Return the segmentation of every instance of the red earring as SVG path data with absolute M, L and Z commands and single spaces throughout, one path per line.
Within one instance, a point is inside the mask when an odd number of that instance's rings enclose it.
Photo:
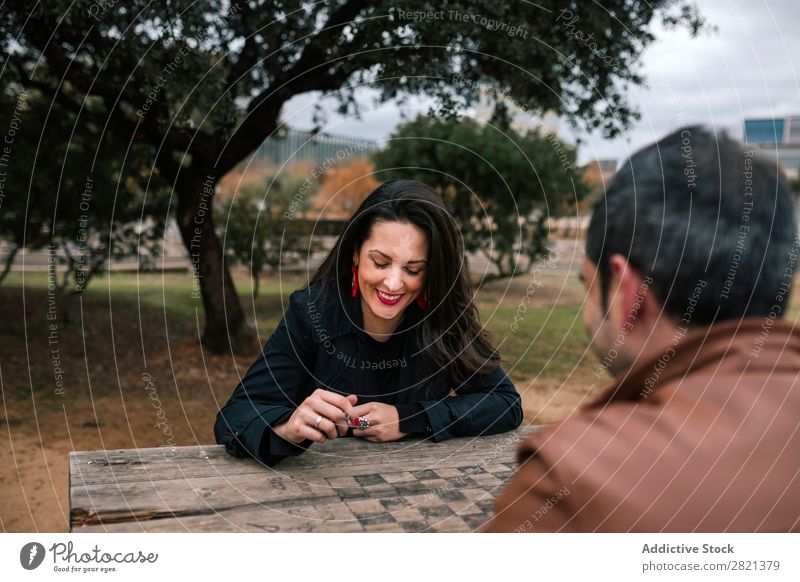
M 358 293 L 358 283 L 357 268 L 354 264 L 351 269 L 353 274 L 352 291 L 352 296 L 353 298 L 357 297 Z
M 426 295 L 424 293 L 420 293 L 417 298 L 416 301 L 420 309 L 424 310 L 426 306 L 426 300 L 424 295 Z

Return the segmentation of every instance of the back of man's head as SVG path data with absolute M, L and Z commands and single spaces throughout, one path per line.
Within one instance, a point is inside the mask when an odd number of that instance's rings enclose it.
M 617 253 L 626 257 L 629 264 L 651 280 L 650 288 L 661 301 L 667 314 L 680 317 L 691 297 L 694 302 L 692 324 L 700 325 L 752 316 L 766 316 L 772 312 L 780 316 L 788 300 L 797 250 L 794 206 L 788 185 L 781 175 L 776 161 L 756 155 L 754 151 L 724 135 L 716 135 L 703 127 L 689 127 L 677 131 L 632 156 L 617 173 L 604 196 L 596 205 L 589 229 L 586 248 L 588 258 L 598 266 L 605 304 L 610 280 L 608 258 Z M 698 284 L 705 282 L 701 293 L 697 294 Z

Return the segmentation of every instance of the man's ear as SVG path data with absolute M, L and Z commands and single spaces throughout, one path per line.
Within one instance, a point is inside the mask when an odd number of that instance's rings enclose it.
M 614 254 L 609 259 L 609 266 L 612 280 L 611 291 L 617 296 L 614 301 L 617 312 L 618 324 L 620 328 L 624 327 L 629 328 L 635 324 L 641 315 L 644 303 L 646 299 L 648 287 L 639 271 L 632 267 L 625 257 L 620 254 Z

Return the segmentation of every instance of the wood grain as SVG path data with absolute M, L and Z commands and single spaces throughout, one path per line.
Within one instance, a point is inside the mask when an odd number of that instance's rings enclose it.
M 289 458 L 274 467 L 267 467 L 255 460 L 230 457 L 220 445 L 80 452 L 70 453 L 70 488 L 71 530 L 75 532 L 124 532 L 157 531 L 163 532 L 254 531 L 285 532 L 472 531 L 489 518 L 494 499 L 514 471 L 517 442 L 536 427 L 528 427 L 500 435 L 456 438 L 438 444 L 423 440 L 405 440 L 393 443 L 375 444 L 351 437 L 312 447 L 301 456 Z

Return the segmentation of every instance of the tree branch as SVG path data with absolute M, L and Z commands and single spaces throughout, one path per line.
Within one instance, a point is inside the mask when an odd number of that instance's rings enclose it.
M 295 95 L 316 90 L 336 90 L 353 72 L 343 66 L 333 74 L 316 75 L 312 73 L 326 62 L 328 48 L 336 45 L 336 35 L 340 34 L 342 27 L 353 20 L 368 4 L 365 0 L 351 0 L 342 6 L 330 16 L 325 25 L 306 47 L 301 56 L 291 69 L 253 99 L 248 109 L 248 114 L 225 146 L 225 152 L 217 162 L 216 169 L 218 175 L 222 175 L 231 169 L 243 158 L 258 147 L 275 130 L 282 105 Z

